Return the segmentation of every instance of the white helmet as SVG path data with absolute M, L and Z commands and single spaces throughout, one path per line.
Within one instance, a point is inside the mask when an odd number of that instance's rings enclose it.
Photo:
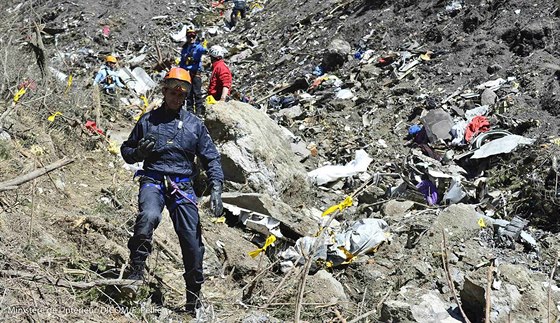
M 227 49 L 219 45 L 213 45 L 209 50 L 209 54 L 211 57 L 218 58 L 223 58 L 227 53 Z

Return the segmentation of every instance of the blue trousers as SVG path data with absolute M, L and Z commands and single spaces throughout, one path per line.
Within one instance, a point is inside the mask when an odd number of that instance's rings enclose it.
M 194 112 L 199 116 L 204 116 L 205 112 L 205 108 L 202 93 L 202 78 L 197 74 L 201 72 L 196 72 L 190 71 L 191 80 L 192 84 L 190 91 L 187 95 L 186 102 L 187 100 L 187 110 Z
M 188 290 L 195 292 L 199 290 L 204 280 L 202 267 L 204 252 L 204 246 L 201 239 L 201 226 L 197 206 L 194 191 L 190 182 L 178 184 L 182 191 L 186 193 L 189 199 L 177 194 L 171 195 L 165 191 L 161 183 L 150 178 L 142 177 L 138 200 L 139 204 L 139 209 L 134 228 L 134 234 L 128 242 L 131 262 L 144 262 L 152 250 L 152 241 L 153 233 L 161 221 L 163 208 L 165 205 L 170 214 L 181 248 L 185 272 L 183 276 Z

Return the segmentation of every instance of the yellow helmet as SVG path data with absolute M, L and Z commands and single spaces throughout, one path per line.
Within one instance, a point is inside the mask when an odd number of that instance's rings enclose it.
M 191 35 L 195 37 L 197 36 L 197 31 L 193 28 L 195 27 L 189 27 L 191 28 L 187 28 L 186 33 L 187 38 L 190 34 Z
M 108 55 L 107 57 L 106 55 L 106 62 L 109 63 L 117 63 L 117 59 L 113 56 L 112 55 Z

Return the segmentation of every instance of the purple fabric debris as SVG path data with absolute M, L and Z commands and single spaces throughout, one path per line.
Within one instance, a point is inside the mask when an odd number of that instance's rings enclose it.
M 438 195 L 436 186 L 429 180 L 423 180 L 416 186 L 426 199 L 428 205 L 433 205 L 437 204 L 438 199 Z

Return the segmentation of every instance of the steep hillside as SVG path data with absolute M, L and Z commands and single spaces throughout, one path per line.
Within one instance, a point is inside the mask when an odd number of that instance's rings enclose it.
M 389 1 L 371 0 L 250 2 L 249 16 L 232 29 L 228 24 L 230 11 L 208 1 L 34 1 L 0 3 L 0 74 L 0 319 L 7 321 L 143 321 L 276 322 L 300 320 L 314 322 L 449 322 L 558 321 L 560 306 L 557 267 L 560 238 L 558 168 L 560 115 L 559 4 L 551 1 Z M 131 236 L 137 210 L 138 183 L 133 180 L 134 166 L 124 164 L 117 147 L 127 137 L 142 109 L 156 107 L 162 98 L 158 87 L 141 94 L 123 91 L 117 99 L 98 97 L 91 80 L 108 53 L 118 57 L 120 68 L 141 68 L 157 83 L 178 57 L 182 43 L 173 39 L 186 26 L 195 25 L 209 45 L 220 44 L 229 50 L 226 60 L 234 75 L 233 101 L 209 107 L 206 123 L 221 152 L 227 179 L 225 185 L 226 223 L 213 221 L 207 210 L 207 197 L 200 202 L 205 245 L 203 307 L 194 319 L 183 311 L 185 301 L 181 251 L 167 212 L 155 235 L 155 248 L 148 262 L 147 282 L 135 298 L 119 290 L 129 270 L 127 240 Z M 455 145 L 449 129 L 480 108 L 493 131 L 490 136 Z M 363 169 L 346 176 L 325 172 L 330 181 L 323 183 L 305 173 L 326 165 L 356 165 L 360 150 L 373 160 Z M 302 247 L 316 236 L 326 221 L 320 214 L 333 205 L 339 206 L 327 238 L 311 261 Z M 273 234 L 279 239 L 254 259 L 248 255 Z M 413 124 L 427 128 L 429 141 L 409 133 Z M 514 140 L 495 145 L 489 156 L 473 158 L 501 138 Z M 205 196 L 205 185 L 201 179 L 196 191 Z M 339 204 L 350 195 L 354 200 L 348 204 Z M 427 192 L 416 186 L 432 184 Z

